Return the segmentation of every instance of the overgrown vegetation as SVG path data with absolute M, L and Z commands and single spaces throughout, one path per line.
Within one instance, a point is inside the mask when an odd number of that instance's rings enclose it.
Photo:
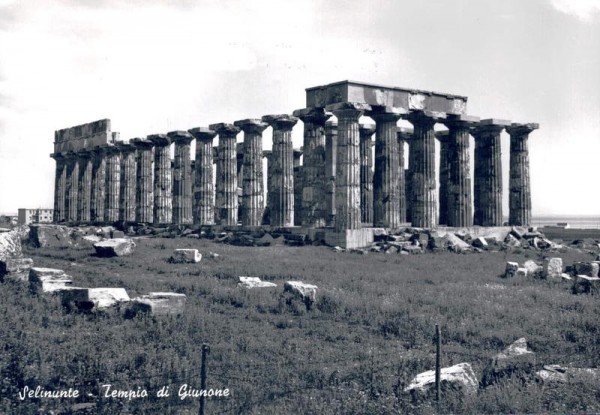
M 214 244 L 208 240 L 174 239 L 139 239 L 132 257 L 105 259 L 92 256 L 92 249 L 70 250 L 25 248 L 25 255 L 33 258 L 36 266 L 61 268 L 74 277 L 76 286 L 123 287 L 133 296 L 151 291 L 173 291 L 187 294 L 186 312 L 180 317 L 123 319 L 120 310 L 92 314 L 66 313 L 55 296 L 32 296 L 26 284 L 6 282 L 0 287 L 1 412 L 31 414 L 56 410 L 71 413 L 77 403 L 94 402 L 91 413 L 197 413 L 198 399 L 178 399 L 177 390 L 183 383 L 199 388 L 201 343 L 210 343 L 208 387 L 215 389 L 230 388 L 233 397 L 208 399 L 209 413 L 309 413 L 328 414 L 389 413 L 424 414 L 437 412 L 433 403 L 414 403 L 402 390 L 416 374 L 434 368 L 433 324 L 443 326 L 443 366 L 469 361 L 479 376 L 488 359 L 520 337 L 526 337 L 540 364 L 559 364 L 586 367 L 600 367 L 600 304 L 598 296 L 571 294 L 571 284 L 530 278 L 506 280 L 500 278 L 507 260 L 521 263 L 526 259 L 541 259 L 527 250 L 515 253 L 401 255 L 337 253 L 323 247 L 290 248 L 285 246 L 250 248 Z M 510 379 L 481 391 L 475 400 L 444 399 L 438 412 L 479 413 L 600 411 L 599 381 L 561 387 Z M 282 301 L 283 282 L 292 278 L 320 286 L 315 305 L 308 313 L 301 303 Z M 47 390 L 78 388 L 82 395 L 79 399 L 19 399 L 18 392 L 38 385 Z M 166 261 L 174 248 L 199 248 L 205 257 L 199 264 L 171 264 Z M 127 400 L 102 397 L 104 383 L 120 389 L 146 389 L 150 397 Z M 246 291 L 236 286 L 240 275 L 254 276 L 279 284 L 276 289 Z M 562 252 L 564 263 L 592 259 L 588 253 Z M 155 393 L 164 385 L 170 385 L 171 397 L 156 399 Z M 208 251 L 220 254 L 210 259 Z

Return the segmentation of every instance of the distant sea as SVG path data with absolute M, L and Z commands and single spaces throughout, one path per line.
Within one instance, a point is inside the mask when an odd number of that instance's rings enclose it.
M 600 216 L 576 216 L 534 216 L 532 219 L 532 226 L 542 227 L 545 226 L 555 226 L 559 223 L 568 223 L 570 228 L 575 229 L 600 229 Z

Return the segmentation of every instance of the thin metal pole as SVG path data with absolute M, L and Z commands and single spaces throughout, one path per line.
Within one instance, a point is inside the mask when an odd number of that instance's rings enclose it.
M 206 344 L 202 345 L 201 370 L 200 388 L 201 390 L 199 411 L 199 415 L 205 415 L 206 384 L 207 372 L 207 356 L 211 348 Z
M 441 387 L 440 383 L 441 373 L 441 338 L 440 329 L 438 324 L 435 325 L 436 349 L 436 358 L 435 379 L 436 397 L 436 401 L 439 402 L 440 400 L 440 393 Z

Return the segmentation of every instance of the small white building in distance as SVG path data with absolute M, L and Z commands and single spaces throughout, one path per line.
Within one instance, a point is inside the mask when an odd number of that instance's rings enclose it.
M 40 208 L 36 209 L 18 208 L 18 224 L 22 224 L 26 225 L 32 223 L 53 223 L 53 209 L 42 209 Z

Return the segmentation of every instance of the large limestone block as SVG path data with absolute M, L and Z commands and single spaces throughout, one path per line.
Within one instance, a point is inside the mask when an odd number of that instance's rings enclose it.
M 574 274 L 579 275 L 585 275 L 596 279 L 599 275 L 599 264 L 595 262 L 574 262 L 571 268 Z
M 472 243 L 473 246 L 479 248 L 486 248 L 488 247 L 488 243 L 486 239 L 483 237 L 478 237 L 474 239 Z
M 197 249 L 175 249 L 172 255 L 169 260 L 170 262 L 175 263 L 196 263 L 201 262 L 202 256 Z
M 32 246 L 40 248 L 45 247 L 56 247 L 61 248 L 74 246 L 74 242 L 71 237 L 72 231 L 69 227 L 58 225 L 40 224 L 30 225 L 29 242 Z
M 46 292 L 54 292 L 63 289 L 72 285 L 72 279 L 63 270 L 50 268 L 32 267 L 29 272 L 29 282 L 31 291 L 35 293 Z
M 464 394 L 473 395 L 477 393 L 479 383 L 470 363 L 460 363 L 451 367 L 441 368 L 440 378 L 442 390 L 449 389 L 462 391 Z M 411 380 L 410 384 L 403 391 L 410 392 L 415 397 L 424 397 L 434 392 L 435 384 L 435 370 L 430 370 L 419 374 Z
M 504 276 L 506 278 L 511 278 L 518 274 L 517 273 L 519 269 L 519 264 L 515 262 L 511 262 L 509 260 L 506 264 Z
M 0 281 L 3 281 L 5 277 L 16 280 L 27 281 L 28 277 L 29 271 L 33 265 L 33 260 L 29 258 L 9 258 L 5 259 L 0 259 Z
M 525 338 L 520 338 L 500 353 L 491 358 L 483 372 L 482 385 L 487 386 L 496 383 L 499 379 L 515 376 L 520 376 L 532 372 L 535 366 L 535 354 L 527 348 L 527 342 Z
M 94 244 L 94 246 L 96 253 L 99 257 L 106 257 L 123 256 L 130 255 L 134 252 L 135 243 L 131 239 L 123 238 L 117 238 L 113 239 L 107 240 Z
M 563 265 L 562 258 L 555 257 L 551 258 L 545 258 L 543 264 L 543 273 L 546 278 L 552 278 L 561 277 L 563 270 Z
M 523 267 L 523 268 L 527 269 L 527 274 L 529 275 L 533 275 L 541 271 L 544 268 L 532 260 L 528 260 L 524 262 Z
M 126 311 L 126 317 L 132 317 L 138 314 L 149 314 L 154 316 L 169 315 L 178 315 L 183 314 L 186 300 L 186 295 L 172 292 L 151 292 L 152 293 L 131 299 L 130 308 Z
M 18 231 L 12 229 L 12 231 L 0 233 L 0 259 L 5 259 L 19 257 L 22 255 L 21 237 Z
M 592 277 L 588 275 L 577 275 L 573 284 L 572 290 L 574 294 L 580 294 L 597 293 L 600 289 L 600 277 Z
M 254 277 L 240 276 L 238 286 L 249 289 L 258 288 L 268 288 L 275 287 L 278 285 L 271 282 L 263 281 L 258 277 Z
M 99 309 L 107 308 L 122 302 L 126 302 L 130 300 L 129 296 L 124 288 L 89 288 L 71 287 L 70 289 L 61 291 L 61 293 L 63 304 L 75 304 L 77 308 L 89 310 L 94 308 Z
M 287 281 L 284 285 L 284 292 L 288 292 L 297 297 L 303 300 L 308 309 L 316 300 L 316 295 L 318 287 L 315 285 L 307 284 L 300 281 Z
M 546 383 L 570 383 L 572 382 L 583 383 L 591 381 L 595 381 L 600 378 L 600 369 L 592 368 L 582 368 L 564 367 L 560 365 L 545 365 L 542 370 L 536 371 L 536 377 Z

